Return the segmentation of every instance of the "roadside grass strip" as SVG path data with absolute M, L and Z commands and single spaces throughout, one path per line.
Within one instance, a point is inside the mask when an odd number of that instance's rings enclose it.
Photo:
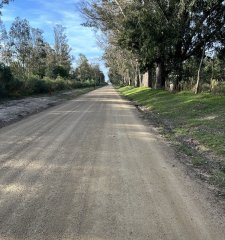
M 149 88 L 141 87 L 137 88 L 128 86 L 126 87 L 117 88 L 121 95 L 126 97 L 135 103 L 135 105 L 144 110 L 146 117 L 150 119 L 158 128 L 160 132 L 176 146 L 177 153 L 185 164 L 193 166 L 196 170 L 196 174 L 205 181 L 215 186 L 220 196 L 225 196 L 225 96 L 214 95 L 209 93 L 205 93 L 195 94 L 187 91 L 172 93 L 162 90 L 154 90 Z
M 191 92 L 184 92 L 172 93 L 161 90 L 155 90 L 143 87 L 138 88 L 130 87 L 123 87 L 118 89 L 118 91 L 129 99 L 146 108 L 154 113 L 158 114 L 160 119 L 163 120 L 169 121 L 172 126 L 173 133 L 178 137 L 188 137 L 196 140 L 203 146 L 200 146 L 221 156 L 225 156 L 225 96 L 219 96 L 208 93 L 203 93 L 196 95 Z

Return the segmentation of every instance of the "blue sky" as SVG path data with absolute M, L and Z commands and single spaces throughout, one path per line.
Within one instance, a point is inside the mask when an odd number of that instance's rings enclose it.
M 100 61 L 103 52 L 98 46 L 96 41 L 95 34 L 91 29 L 81 26 L 81 23 L 84 22 L 78 9 L 79 0 L 56 0 L 52 1 L 44 0 L 15 0 L 8 5 L 4 5 L 1 18 L 8 29 L 15 17 L 25 18 L 29 21 L 31 26 L 42 29 L 44 32 L 44 36 L 47 41 L 51 44 L 53 44 L 53 29 L 54 25 L 59 24 L 63 25 L 66 29 L 66 33 L 68 37 L 68 42 L 72 49 L 72 55 L 76 58 L 78 58 L 79 53 L 85 54 L 89 60 L 93 63 L 100 63 L 101 68 L 106 76 L 107 70 L 102 61 Z

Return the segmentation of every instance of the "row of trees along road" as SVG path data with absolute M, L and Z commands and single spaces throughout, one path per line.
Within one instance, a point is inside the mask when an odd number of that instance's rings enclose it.
M 19 78 L 24 80 L 28 78 L 33 74 L 38 76 L 41 78 L 45 76 L 56 78 L 58 74 L 63 77 L 68 77 L 71 65 L 71 61 L 70 50 L 64 30 L 65 30 L 61 25 L 57 25 L 54 27 L 55 43 L 54 48 L 51 47 L 49 43 L 45 42 L 42 30 L 36 28 L 32 28 L 29 23 L 26 19 L 21 19 L 17 17 L 12 24 L 8 33 L 3 23 L 0 23 L 1 43 L 0 53 L 1 55 L 1 62 L 10 67 L 15 76 Z
M 93 28 L 100 29 L 104 35 L 105 43 L 104 45 L 105 53 L 104 57 L 109 69 L 110 78 L 113 83 L 127 84 L 139 86 L 141 83 L 141 73 L 148 73 L 148 86 L 158 88 L 164 88 L 167 80 L 172 81 L 174 85 L 177 89 L 184 81 L 188 82 L 200 80 L 201 76 L 207 82 L 215 78 L 219 80 L 224 80 L 225 63 L 225 1 L 221 0 L 154 0 L 114 0 L 110 1 L 93 0 L 91 1 L 83 1 L 81 6 L 82 12 L 86 20 L 84 25 Z M 223 73 L 222 79 L 220 73 Z
M 60 90 L 75 87 L 89 86 L 104 83 L 104 75 L 101 71 L 98 65 L 90 64 L 84 55 L 80 55 L 75 68 L 72 65 L 73 58 L 70 53 L 71 51 L 65 31 L 66 29 L 61 25 L 56 25 L 53 30 L 54 34 L 54 45 L 52 46 L 44 39 L 42 30 L 37 28 L 33 28 L 27 20 L 16 17 L 8 31 L 6 29 L 4 23 L 0 20 L 0 96 L 2 97 L 6 96 L 47 92 L 51 92 L 55 90 Z M 2 1 L 0 8 L 9 1 Z

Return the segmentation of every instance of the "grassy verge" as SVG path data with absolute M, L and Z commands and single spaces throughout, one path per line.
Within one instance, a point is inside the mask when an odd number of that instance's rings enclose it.
M 218 96 L 206 93 L 203 93 L 196 95 L 190 92 L 185 92 L 171 93 L 161 90 L 154 90 L 142 87 L 138 88 L 130 87 L 117 88 L 120 93 L 136 103 L 147 108 L 152 115 L 156 116 L 161 123 L 165 123 L 170 126 L 171 130 L 169 134 L 167 133 L 171 138 L 182 139 L 187 140 L 190 144 L 180 144 L 180 148 L 187 155 L 192 156 L 192 164 L 196 166 L 208 164 L 207 156 L 211 156 L 212 161 L 221 163 L 221 159 L 225 159 L 225 96 Z M 224 169 L 220 167 L 221 168 L 211 171 L 215 175 L 212 179 L 216 179 L 217 184 L 220 179 L 225 186 Z M 222 166 L 225 166 L 225 162 L 223 162 Z

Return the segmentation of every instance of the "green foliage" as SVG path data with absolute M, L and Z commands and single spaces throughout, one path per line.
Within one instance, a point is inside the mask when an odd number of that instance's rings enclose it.
M 55 42 L 54 47 L 55 54 L 56 68 L 55 70 L 57 70 L 59 75 L 63 77 L 68 77 L 70 69 L 71 69 L 71 61 L 72 57 L 70 55 L 71 48 L 70 47 L 68 44 L 68 40 L 66 35 L 65 32 L 66 28 L 61 25 L 56 25 L 54 28 L 54 38 Z
M 71 62 L 70 49 L 64 27 L 60 25 L 56 25 L 54 28 L 54 37 L 55 43 L 53 48 L 43 39 L 43 31 L 37 28 L 32 28 L 27 20 L 17 17 L 12 24 L 8 33 L 4 25 L 0 20 L 0 55 L 2 63 L 0 65 L 0 98 L 6 97 L 21 96 L 36 94 L 51 93 L 56 91 L 67 90 L 74 88 L 80 88 L 94 86 L 102 84 L 104 81 L 104 75 L 100 70 L 98 65 L 89 64 L 88 59 L 83 55 L 86 60 L 81 61 L 81 64 L 75 72 L 83 73 L 81 78 L 75 74 L 70 74 L 71 70 Z
M 18 80 L 13 77 L 10 67 L 5 66 L 4 64 L 0 63 L 0 97 L 7 97 L 11 94 L 16 92 L 17 89 L 20 89 L 21 85 L 21 84 Z
M 68 78 L 69 76 L 68 71 L 62 66 L 55 65 L 57 66 L 52 65 L 54 66 L 49 66 L 47 72 L 46 70 L 46 75 L 51 78 L 55 79 L 59 76 L 63 78 Z
M 117 61 L 111 61 L 109 56 L 107 60 L 108 67 L 112 69 L 111 73 L 112 81 L 118 81 L 122 80 L 126 85 L 138 85 L 138 80 L 137 76 L 139 73 L 152 72 L 155 77 L 153 82 L 151 77 L 148 80 L 150 87 L 163 88 L 165 84 L 165 80 L 173 81 L 178 91 L 180 81 L 189 81 L 190 77 L 196 79 L 198 73 L 198 80 L 202 79 L 209 83 L 211 79 L 215 78 L 219 80 L 224 74 L 224 57 L 221 58 L 223 63 L 222 65 L 215 62 L 213 68 L 213 74 L 209 77 L 211 71 L 210 67 L 211 61 L 203 64 L 203 70 L 199 61 L 206 55 L 215 57 L 217 52 L 219 56 L 224 56 L 224 38 L 225 6 L 224 1 L 216 0 L 212 1 L 192 0 L 182 1 L 178 0 L 168 1 L 163 0 L 159 1 L 150 0 L 148 1 L 92 1 L 82 6 L 82 10 L 87 20 L 86 25 L 92 27 L 99 29 L 104 33 L 107 40 L 105 55 L 108 55 L 108 48 L 123 52 L 121 55 L 130 56 L 132 53 L 133 58 L 127 57 L 123 57 Z M 217 67 L 223 70 L 222 72 L 214 71 Z M 122 58 L 125 64 L 118 64 Z M 133 60 L 137 60 L 138 65 L 133 64 Z M 121 79 L 115 80 L 119 74 Z M 132 65 L 133 71 L 128 67 Z M 129 66 L 125 69 L 124 70 L 124 66 Z M 136 76 L 132 75 L 134 71 Z M 131 53 L 127 55 L 127 51 Z
M 216 94 L 218 94 L 225 95 L 225 82 L 218 82 L 217 80 L 217 84 L 213 86 L 215 87 L 212 88 L 212 92 Z
M 33 76 L 26 81 L 25 86 L 25 90 L 24 94 L 30 95 L 32 94 L 47 93 L 51 90 L 50 89 L 51 86 L 49 81 L 46 81 L 42 79 L 36 78 L 38 77 Z
M 219 171 L 215 171 L 212 177 L 211 178 L 211 182 L 215 184 L 216 185 L 220 186 L 221 187 L 225 187 L 225 172 L 220 170 Z
M 99 65 L 95 64 L 90 64 L 87 58 L 84 54 L 80 54 L 77 62 L 77 66 L 74 70 L 71 76 L 73 78 L 77 80 L 77 81 L 84 82 L 92 80 L 95 85 L 100 85 L 98 84 L 104 83 L 105 78 L 104 75 L 100 69 Z

